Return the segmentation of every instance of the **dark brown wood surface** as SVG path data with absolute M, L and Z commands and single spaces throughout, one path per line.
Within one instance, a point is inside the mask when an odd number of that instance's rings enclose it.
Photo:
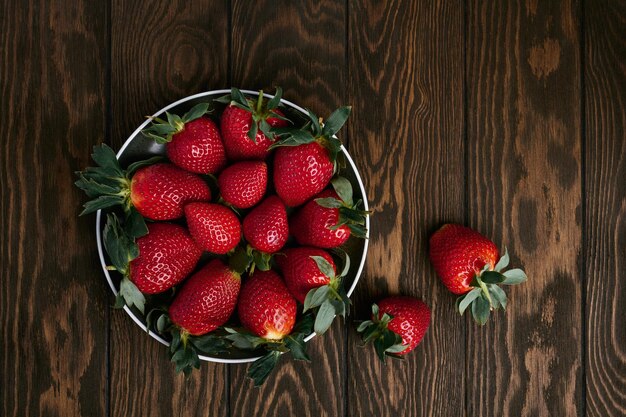
M 626 271 L 626 1 L 481 2 L 407 1 L 243 1 L 35 1 L 0 2 L 0 262 L 0 416 L 622 416 L 626 414 L 626 289 L 622 283 Z M 370 302 L 388 294 L 408 294 L 424 299 L 433 309 L 432 325 L 421 346 L 404 361 L 380 365 L 371 349 L 361 347 L 353 326 L 335 323 L 328 334 L 309 343 L 312 364 L 284 361 L 260 390 L 245 377 L 246 366 L 205 363 L 189 380 L 174 373 L 165 348 L 146 336 L 123 312 L 109 309 L 113 300 L 98 263 L 92 217 L 77 218 L 83 196 L 73 185 L 73 172 L 88 165 L 92 146 L 105 141 L 117 149 L 145 116 L 184 95 L 232 85 L 253 89 L 283 86 L 286 98 L 324 115 L 341 104 L 351 104 L 354 112 L 342 137 L 361 170 L 373 211 L 369 257 L 355 294 L 353 317 L 366 317 Z M 525 267 L 529 282 L 506 290 L 511 304 L 482 328 L 454 312 L 454 298 L 438 281 L 427 259 L 428 237 L 439 224 L 454 221 L 474 226 L 511 252 L 513 265 Z

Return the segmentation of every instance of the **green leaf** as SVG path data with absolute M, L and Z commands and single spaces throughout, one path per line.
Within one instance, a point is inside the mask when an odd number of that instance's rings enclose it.
M 339 208 L 343 206 L 343 203 L 339 200 L 333 197 L 327 197 L 325 198 L 319 198 L 315 199 L 315 202 L 319 205 L 326 208 Z
M 359 238 L 366 238 L 367 234 L 367 229 L 364 227 L 360 225 L 354 224 L 348 224 L 348 228 L 350 229 L 352 235 Z
M 326 120 L 323 128 L 322 132 L 324 136 L 331 137 L 337 133 L 346 122 L 350 114 L 351 110 L 351 106 L 343 106 L 334 111 Z
M 228 353 L 229 344 L 222 338 L 219 337 L 212 334 L 207 335 L 190 337 L 189 340 L 192 345 L 198 350 L 203 353 L 214 355 Z
M 173 127 L 174 127 L 176 132 L 180 131 L 184 128 L 184 123 L 181 117 L 177 115 L 172 113 L 166 112 L 167 120 L 168 118 L 168 123 Z
M 113 305 L 113 308 L 118 309 L 122 309 L 126 304 L 126 303 L 123 296 L 119 293 L 118 293 L 115 299 L 115 301 Z
M 249 368 L 248 373 L 248 377 L 254 380 L 254 386 L 261 386 L 265 381 L 277 364 L 280 357 L 280 352 L 274 351 L 270 351 L 269 353 L 255 361 Z
M 487 284 L 482 281 L 481 277 L 476 276 L 478 277 L 475 278 L 477 282 L 482 290 L 483 295 L 486 297 L 489 302 L 490 304 L 491 302 L 491 297 L 488 290 Z
M 343 264 L 343 268 L 339 276 L 342 277 L 346 276 L 350 269 L 351 263 L 351 261 L 349 255 L 344 251 L 342 253 L 346 256 L 342 256 Z
M 225 95 L 215 99 L 212 100 L 223 104 L 230 104 L 232 100 L 231 94 L 227 94 Z
M 157 163 L 161 162 L 165 159 L 161 156 L 156 156 L 148 159 L 135 162 L 129 165 L 127 169 L 127 175 L 128 177 L 132 177 L 137 170 L 144 167 L 156 164 Z
M 293 335 L 289 336 L 285 339 L 285 345 L 290 351 L 295 360 L 301 360 L 309 362 L 310 359 L 306 352 L 306 344 L 304 340 L 305 335 L 300 333 L 294 336 Z
M 170 352 L 174 352 L 177 351 L 181 344 L 181 335 L 179 331 L 178 330 L 174 330 L 173 332 L 172 330 L 172 340 L 170 344 Z
M 156 325 L 157 331 L 160 333 L 164 333 L 166 329 L 169 325 L 169 319 L 167 315 L 166 314 L 162 314 L 157 320 Z
M 301 319 L 297 322 L 292 330 L 292 335 L 297 333 L 301 333 L 307 336 L 313 332 L 314 320 L 313 314 L 310 313 L 303 315 Z
M 316 316 L 314 327 L 315 332 L 320 335 L 326 332 L 332 323 L 334 319 L 335 315 L 335 309 L 332 303 L 328 299 L 321 304 Z
M 98 146 L 94 146 L 92 155 L 92 159 L 101 167 L 107 170 L 114 172 L 119 176 L 123 176 L 123 172 L 119 164 L 119 162 L 114 151 L 106 144 L 102 144 Z
M 507 301 L 507 297 L 505 292 L 499 286 L 495 285 L 490 285 L 489 290 L 492 296 L 492 299 L 496 301 L 498 305 L 491 305 L 495 308 L 499 308 L 500 306 L 504 309 L 506 309 Z
M 504 268 L 508 266 L 510 260 L 507 248 L 505 247 L 504 255 L 500 258 L 495 267 L 495 271 L 497 272 L 501 272 Z
M 330 278 L 334 278 L 335 276 L 335 271 L 333 267 L 324 257 L 320 256 L 310 256 L 310 258 L 314 260 L 317 265 L 319 269 L 326 277 Z
M 379 307 L 376 303 L 372 304 L 372 315 L 377 321 L 379 318 Z
M 483 325 L 487 322 L 490 314 L 490 302 L 481 293 L 481 297 L 476 298 L 476 299 L 472 304 L 472 315 L 474 319 L 478 324 Z
M 256 138 L 258 131 L 258 124 L 254 121 L 252 121 L 251 125 L 247 134 L 248 138 L 254 142 L 255 144 L 256 142 Z
M 466 295 L 459 297 L 459 303 L 458 310 L 461 315 L 463 315 L 468 306 L 478 297 L 480 296 L 482 291 L 481 288 L 475 288 L 466 294 Z
M 79 178 L 74 184 L 79 188 L 85 192 L 88 197 L 93 198 L 98 197 L 102 195 L 113 194 L 118 194 L 121 190 L 119 183 L 112 185 L 97 182 L 96 180 L 86 178 L 82 173 L 79 173 Z
M 266 106 L 267 110 L 272 110 L 277 108 L 280 104 L 283 92 L 281 87 L 277 87 L 273 98 L 269 100 Z
M 270 269 L 271 265 L 270 267 L 271 254 L 269 254 L 261 252 L 255 250 L 253 253 L 253 258 L 256 268 L 257 268 L 262 271 L 266 271 Z
M 254 339 L 248 335 L 237 333 L 233 333 L 235 334 L 230 334 L 224 337 L 231 341 L 236 348 L 247 350 L 251 350 L 256 349 L 262 340 L 262 339 L 258 338 Z
M 259 123 L 259 128 L 264 135 L 271 140 L 274 140 L 275 134 L 271 131 L 271 127 L 264 118 Z
M 374 322 L 371 320 L 367 320 L 362 322 L 361 322 L 357 328 L 357 332 L 359 332 L 360 333 L 365 331 L 369 326 L 374 325 Z
M 133 206 L 127 213 L 126 220 L 124 224 L 124 230 L 125 234 L 131 238 L 138 238 L 144 236 L 148 233 L 148 229 L 145 220 Z
M 347 205 L 353 205 L 353 191 L 351 183 L 347 179 L 343 177 L 335 177 L 331 182 L 334 189 L 342 201 Z
M 123 296 L 126 303 L 129 307 L 135 305 L 143 315 L 144 312 L 146 299 L 143 294 L 139 290 L 134 283 L 133 283 L 125 276 L 120 283 L 120 289 L 119 293 Z
M 322 128 L 319 121 L 319 117 L 310 110 L 306 108 L 308 118 L 311 122 L 312 130 L 313 128 L 313 134 L 316 136 L 321 136 L 322 132 Z
M 486 271 L 481 274 L 480 278 L 484 283 L 489 284 L 498 284 L 504 281 L 506 277 L 502 274 L 498 272 L 492 271 Z
M 125 234 L 120 225 L 117 216 L 110 212 L 107 216 L 107 222 L 104 229 L 103 238 L 105 249 L 113 265 L 117 271 L 124 275 L 128 272 L 128 264 L 139 255 L 139 250 L 137 245 L 130 237 Z
M 325 285 L 320 287 L 312 289 L 308 292 L 304 302 L 304 307 L 303 311 L 305 312 L 309 310 L 317 307 L 321 305 L 325 301 L 329 298 L 330 286 Z
M 523 270 L 519 269 L 513 269 L 506 271 L 502 274 L 506 277 L 502 284 L 509 285 L 516 285 L 525 282 L 527 279 L 527 277 Z
M 99 197 L 84 204 L 84 210 L 80 214 L 81 216 L 95 212 L 98 210 L 111 207 L 118 205 L 124 205 L 125 199 L 124 197 L 120 196 L 103 195 Z
M 182 119 L 184 123 L 192 121 L 201 117 L 209 111 L 210 103 L 199 103 L 193 107 L 186 113 L 184 115 Z
M 229 267 L 234 271 L 241 274 L 248 270 L 253 260 L 253 256 L 247 251 L 245 247 L 239 246 L 235 251 L 232 256 L 229 257 Z
M 231 87 L 231 97 L 232 101 L 231 104 L 239 104 L 238 108 L 239 107 L 245 109 L 251 112 L 252 112 L 252 110 L 249 104 L 247 99 L 242 92 L 238 89 L 233 87 L 232 89 Z

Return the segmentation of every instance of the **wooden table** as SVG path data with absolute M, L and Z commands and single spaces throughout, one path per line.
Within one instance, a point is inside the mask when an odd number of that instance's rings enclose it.
M 626 1 L 435 2 L 429 1 L 249 1 L 245 0 L 97 1 L 3 1 L 0 11 L 0 208 L 1 416 L 554 416 L 624 416 L 626 412 L 626 111 Z M 325 114 L 341 104 L 352 104 L 354 112 L 342 137 L 363 174 L 373 210 L 369 257 L 354 298 L 355 316 L 364 315 L 371 301 L 388 294 L 402 293 L 420 297 L 433 307 L 433 322 L 423 344 L 405 361 L 380 365 L 371 349 L 360 348 L 354 326 L 334 325 L 329 334 L 310 343 L 311 364 L 284 362 L 261 390 L 245 378 L 246 367 L 206 363 L 188 380 L 175 374 L 163 346 L 143 334 L 125 313 L 110 309 L 113 300 L 97 261 L 93 217 L 77 218 L 83 196 L 73 185 L 73 172 L 90 164 L 90 148 L 103 141 L 118 148 L 146 115 L 188 94 L 232 85 L 254 89 L 283 86 L 286 98 Z M 438 282 L 426 256 L 428 235 L 442 222 L 460 222 L 478 229 L 512 252 L 512 263 L 528 271 L 528 283 L 510 290 L 510 308 L 481 328 L 454 312 L 454 297 Z

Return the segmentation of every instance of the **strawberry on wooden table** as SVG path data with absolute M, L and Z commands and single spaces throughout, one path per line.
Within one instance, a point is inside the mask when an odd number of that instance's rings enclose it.
M 241 284 L 240 272 L 218 259 L 214 259 L 185 281 L 170 306 L 166 314 L 162 314 L 157 321 L 157 328 L 161 333 L 168 332 L 173 336 L 170 346 L 171 358 L 176 365 L 176 372 L 184 371 L 186 373 L 199 366 L 198 353 L 204 353 L 217 354 L 226 352 L 228 344 L 224 339 L 208 333 L 212 332 L 225 323 L 231 316 L 235 308 Z
M 362 201 L 353 202 L 353 194 L 352 187 L 349 181 L 341 176 L 332 180 L 334 190 L 328 189 L 319 194 L 305 205 L 290 218 L 290 232 L 295 238 L 299 244 L 327 248 L 332 248 L 342 245 L 352 235 L 362 238 L 366 237 L 365 217 L 370 213 L 361 209 Z
M 277 263 L 282 273 L 289 291 L 300 303 L 304 304 L 304 312 L 317 308 L 314 329 L 317 334 L 323 334 L 330 326 L 335 316 L 339 315 L 345 318 L 349 308 L 350 302 L 343 286 L 342 279 L 349 269 L 349 258 L 346 253 L 344 269 L 339 276 L 332 256 L 322 249 L 309 247 L 298 247 L 285 250 L 282 255 L 277 257 Z
M 312 332 L 310 316 L 305 316 L 301 322 L 296 325 L 297 304 L 279 275 L 271 269 L 267 271 L 256 271 L 244 284 L 241 290 L 237 307 L 239 317 L 242 324 L 247 331 L 240 331 L 229 328 L 225 329 L 231 334 L 226 338 L 232 341 L 233 345 L 241 349 L 255 349 L 259 347 L 265 348 L 269 353 L 254 362 L 249 369 L 248 376 L 254 380 L 256 386 L 261 385 L 265 380 L 277 363 L 282 353 L 291 352 L 295 359 L 309 361 L 306 351 L 305 337 Z
M 123 207 L 128 216 L 135 210 L 144 217 L 154 220 L 170 220 L 182 217 L 185 204 L 198 201 L 208 201 L 211 197 L 210 188 L 200 177 L 168 163 L 154 163 L 159 157 L 131 164 L 126 170 L 122 169 L 112 149 L 106 145 L 94 146 L 93 160 L 100 166 L 88 168 L 84 171 L 78 173 L 79 177 L 76 185 L 85 191 L 87 195 L 94 199 L 84 204 L 85 210 L 80 214 L 86 214 L 118 205 Z
M 421 342 L 430 324 L 431 312 L 427 305 L 421 301 L 412 297 L 404 296 L 391 296 L 372 305 L 372 314 L 371 319 L 363 322 L 359 325 L 357 331 L 362 333 L 364 343 L 373 342 L 377 354 L 384 363 L 386 356 L 395 357 L 409 353 Z
M 288 123 L 283 112 L 279 108 L 282 90 L 278 87 L 273 98 L 268 101 L 264 99 L 264 92 L 260 90 L 258 98 L 248 98 L 238 89 L 232 88 L 230 94 L 215 100 L 227 105 L 221 116 L 221 130 L 224 144 L 228 158 L 232 160 L 265 159 L 269 154 L 269 149 L 275 139 L 274 133 L 270 130 L 275 127 L 285 127 Z
M 220 204 L 208 203 L 192 203 L 185 206 L 185 214 L 191 235 L 199 246 L 209 252 L 217 254 L 226 254 L 235 248 L 241 239 L 241 225 L 239 219 L 231 209 Z
M 310 111 L 307 111 L 310 121 L 303 129 L 285 128 L 277 128 L 272 130 L 282 138 L 271 147 L 279 147 L 275 153 L 273 179 L 276 191 L 287 206 L 293 207 L 301 205 L 320 192 L 328 185 L 337 168 L 337 157 L 341 149 L 341 142 L 334 136 L 345 123 L 351 111 L 351 107 L 341 107 L 331 114 L 324 124 L 320 123 L 320 119 Z
M 257 206 L 244 218 L 243 225 L 243 231 L 244 237 L 253 250 L 252 253 L 256 267 L 262 270 L 269 270 L 269 261 L 272 254 L 278 251 L 283 247 L 287 240 L 289 235 L 289 228 L 287 214 L 284 203 L 276 196 L 269 196 Z
M 209 110 L 209 104 L 201 102 L 181 117 L 177 115 L 166 112 L 167 121 L 157 117 L 153 118 L 151 126 L 143 130 L 143 134 L 161 144 L 166 144 L 166 153 L 172 163 L 188 171 L 201 174 L 214 174 L 220 171 L 226 163 L 226 156 L 219 130 L 212 120 L 203 116 Z
M 222 171 L 218 178 L 218 185 L 222 199 L 228 204 L 238 209 L 246 209 L 254 206 L 262 199 L 266 191 L 268 178 L 267 166 L 265 162 L 261 161 L 243 161 L 231 165 Z
M 470 305 L 473 319 L 481 325 L 485 324 L 489 317 L 491 310 L 502 308 L 506 310 L 507 300 L 506 294 L 497 284 L 514 285 L 524 282 L 527 278 L 525 273 L 520 269 L 513 269 L 502 272 L 509 263 L 509 256 L 507 250 L 501 258 L 498 248 L 492 241 L 473 229 L 457 224 L 445 224 L 430 237 L 430 259 L 439 278 L 448 289 L 455 294 L 461 295 L 457 300 L 457 308 L 462 315 Z

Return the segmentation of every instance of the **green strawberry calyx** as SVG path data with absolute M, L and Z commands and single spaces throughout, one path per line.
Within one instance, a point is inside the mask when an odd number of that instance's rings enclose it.
M 210 112 L 208 103 L 199 103 L 193 107 L 181 117 L 175 114 L 165 112 L 167 121 L 157 117 L 149 117 L 152 122 L 150 126 L 142 131 L 142 134 L 160 144 L 171 142 L 174 135 L 183 131 L 186 123 L 197 119 Z
M 279 340 L 262 338 L 244 329 L 238 329 L 226 327 L 223 329 L 229 334 L 224 338 L 229 340 L 233 347 L 245 350 L 253 350 L 263 349 L 266 353 L 258 359 L 249 367 L 247 375 L 254 381 L 254 386 L 257 387 L 262 385 L 275 367 L 283 353 L 290 352 L 294 359 L 310 362 L 310 358 L 306 352 L 306 344 L 304 339 L 313 332 L 313 317 L 311 313 L 303 315 L 296 324 L 290 334 Z
M 362 333 L 362 340 L 364 344 L 373 343 L 377 355 L 382 362 L 385 362 L 386 357 L 390 357 L 396 359 L 404 359 L 398 354 L 407 349 L 407 345 L 403 343 L 402 336 L 388 329 L 389 324 L 394 317 L 387 313 L 380 314 L 379 308 L 377 304 L 372 304 L 372 319 L 361 322 L 357 328 L 357 332 Z
M 507 297 L 505 291 L 498 285 L 517 285 L 526 281 L 527 277 L 523 270 L 519 269 L 512 269 L 502 272 L 508 266 L 510 259 L 506 247 L 504 253 L 492 270 L 489 263 L 485 265 L 481 272 L 475 275 L 470 285 L 472 288 L 469 292 L 457 298 L 456 307 L 461 315 L 471 306 L 471 313 L 473 318 L 478 324 L 483 325 L 487 322 L 491 311 L 501 308 L 505 310 L 507 305 Z
M 127 220 L 143 222 L 143 220 L 133 208 L 130 193 L 132 176 L 139 168 L 159 162 L 164 158 L 159 156 L 130 164 L 125 170 L 121 168 L 120 164 L 113 150 L 105 144 L 93 147 L 92 159 L 97 163 L 97 167 L 88 167 L 84 171 L 76 172 L 79 178 L 75 183 L 78 188 L 82 189 L 91 200 L 84 204 L 84 209 L 79 215 L 92 213 L 98 210 L 115 206 L 122 206 L 126 214 Z
M 367 234 L 367 230 L 365 226 L 366 222 L 366 217 L 372 212 L 363 210 L 362 211 L 363 201 L 359 200 L 355 203 L 353 200 L 353 191 L 352 186 L 346 178 L 342 177 L 335 177 L 331 182 L 332 185 L 339 198 L 330 197 L 324 198 L 319 198 L 315 199 L 316 203 L 324 208 L 339 209 L 339 216 L 337 224 L 328 227 L 331 230 L 336 230 L 344 225 L 348 227 L 353 235 L 360 238 L 366 238 Z
M 146 301 L 145 297 L 137 287 L 130 279 L 130 262 L 139 256 L 139 248 L 135 241 L 136 238 L 146 235 L 148 230 L 144 222 L 142 228 L 140 222 L 126 222 L 122 228 L 117 215 L 113 213 L 107 213 L 107 221 L 103 233 L 103 243 L 112 265 L 106 269 L 118 271 L 122 276 L 119 289 L 114 306 L 116 308 L 122 308 L 125 304 L 130 307 L 135 306 L 143 315 Z
M 321 118 L 314 114 L 311 110 L 307 109 L 307 118 L 309 119 L 301 128 L 287 127 L 272 128 L 272 132 L 281 138 L 269 147 L 269 149 L 284 146 L 297 146 L 316 142 L 328 150 L 330 161 L 334 163 L 335 172 L 338 167 L 337 160 L 342 147 L 341 141 L 337 138 L 336 134 L 345 124 L 351 112 L 351 106 L 342 106 L 334 111 L 325 121 Z
M 309 257 L 315 261 L 319 269 L 325 276 L 329 278 L 330 283 L 312 289 L 308 292 L 304 301 L 304 312 L 311 310 L 315 311 L 314 331 L 320 335 L 326 332 L 334 320 L 335 316 L 340 316 L 344 318 L 348 315 L 351 302 L 348 297 L 343 284 L 343 277 L 348 273 L 350 266 L 350 258 L 344 251 L 344 266 L 342 272 L 338 275 L 336 275 L 332 266 L 326 259 L 320 256 Z
M 232 87 L 231 93 L 216 99 L 214 101 L 238 107 L 252 114 L 252 122 L 247 135 L 249 139 L 256 143 L 256 137 L 259 130 L 271 141 L 274 141 L 276 136 L 271 126 L 266 120 L 270 118 L 274 118 L 289 121 L 286 117 L 276 111 L 281 105 L 282 89 L 278 86 L 274 95 L 270 100 L 264 99 L 264 93 L 261 89 L 257 98 L 246 97 L 239 89 Z
M 155 328 L 160 334 L 164 335 L 169 333 L 171 337 L 169 349 L 170 357 L 171 361 L 175 364 L 175 369 L 177 373 L 183 372 L 187 377 L 194 368 L 199 370 L 200 364 L 199 354 L 215 355 L 226 354 L 230 345 L 228 341 L 216 331 L 201 335 L 196 336 L 192 335 L 187 331 L 172 323 L 167 313 L 160 309 L 156 309 L 148 313 L 151 317 L 155 311 L 161 313 L 156 321 Z M 153 327 L 151 323 L 147 327 Z

